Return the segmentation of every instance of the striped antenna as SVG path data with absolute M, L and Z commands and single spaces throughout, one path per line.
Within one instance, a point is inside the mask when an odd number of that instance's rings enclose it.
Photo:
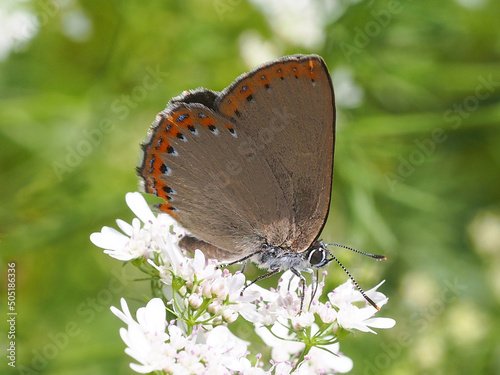
M 369 303 L 375 308 L 379 311 L 380 309 L 374 301 L 368 297 L 364 291 L 359 285 L 350 273 L 343 265 L 334 255 L 330 253 L 330 255 L 332 258 L 327 261 L 330 262 L 331 260 L 335 260 L 352 281 L 355 286 L 367 302 Z M 351 249 L 347 246 L 339 245 L 339 247 L 343 247 L 368 256 L 369 256 L 374 254 L 370 254 Z M 375 257 L 383 257 L 381 256 L 374 255 L 375 259 L 379 259 L 378 258 Z M 381 260 L 385 260 L 385 256 L 384 259 L 380 259 Z
M 381 255 L 373 254 L 361 251 L 351 247 L 345 245 L 339 244 L 329 243 L 324 245 L 330 246 L 334 246 L 343 248 L 369 257 L 377 260 L 384 261 L 388 259 L 385 256 Z

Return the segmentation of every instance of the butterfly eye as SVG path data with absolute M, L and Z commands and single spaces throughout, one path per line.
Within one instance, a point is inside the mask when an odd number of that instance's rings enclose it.
M 309 253 L 308 258 L 309 264 L 313 267 L 318 268 L 322 267 L 328 263 L 327 260 L 327 252 L 324 248 L 320 247 L 321 248 L 312 248 Z

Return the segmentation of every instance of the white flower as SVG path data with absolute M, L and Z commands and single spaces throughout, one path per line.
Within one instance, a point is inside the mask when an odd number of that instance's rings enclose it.
M 127 204 L 131 210 L 143 223 L 153 222 L 157 219 L 147 204 L 143 196 L 137 192 L 132 193 L 127 193 L 125 199 Z
M 120 334 L 127 347 L 125 352 L 138 362 L 129 364 L 133 370 L 140 373 L 148 373 L 154 371 L 164 371 L 168 373 L 183 374 L 199 373 L 204 374 L 223 374 L 242 371 L 253 368 L 246 357 L 249 343 L 240 339 L 233 334 L 224 326 L 215 327 L 208 333 L 204 330 L 195 329 L 190 336 L 186 336 L 180 327 L 166 323 L 166 309 L 162 299 L 154 298 L 145 307 L 139 308 L 136 315 L 137 321 L 132 317 L 125 299 L 121 300 L 122 312 L 115 307 L 111 308 L 112 312 L 127 324 L 127 328 L 120 328 Z
M 138 309 L 136 315 L 138 324 L 142 327 L 149 333 L 153 333 L 157 336 L 160 336 L 160 333 L 165 331 L 167 325 L 166 318 L 166 310 L 165 306 L 163 302 L 160 298 L 152 298 L 146 306 Z
M 222 312 L 222 316 L 224 320 L 228 323 L 232 323 L 237 320 L 238 314 L 233 309 L 229 308 L 225 308 Z
M 300 279 L 293 274 L 289 269 L 282 276 L 276 290 L 273 289 L 269 291 L 258 287 L 254 287 L 254 292 L 259 292 L 261 295 L 258 303 L 253 308 L 253 312 L 250 308 L 241 313 L 245 319 L 254 323 L 260 323 L 266 325 L 272 325 L 278 318 L 290 319 L 294 329 L 301 329 L 312 325 L 314 321 L 314 314 L 321 304 L 319 303 L 318 299 L 322 292 L 323 283 L 315 284 L 314 286 L 306 285 L 303 301 L 302 311 L 301 312 L 302 297 L 301 299 L 302 287 L 299 285 Z M 316 293 L 312 291 L 317 288 Z
M 128 325 L 127 329 L 121 327 L 120 334 L 127 347 L 125 352 L 138 362 L 129 364 L 133 370 L 140 373 L 148 373 L 154 371 L 164 371 L 177 374 L 189 374 L 196 373 L 211 374 L 228 373 L 232 371 L 243 371 L 243 369 L 252 367 L 246 358 L 248 342 L 242 340 L 235 336 L 225 327 L 219 326 L 207 333 L 203 330 L 195 330 L 191 336 L 187 337 L 179 327 L 166 322 L 166 310 L 162 300 L 158 298 L 154 298 L 144 307 L 137 310 L 137 321 L 134 320 L 124 299 L 120 300 L 123 312 L 112 306 L 111 311 Z
M 280 362 L 273 366 L 274 374 L 275 375 L 288 375 L 292 374 L 293 368 L 293 367 L 290 363 L 286 362 Z
M 286 361 L 290 359 L 290 355 L 297 354 L 305 348 L 305 344 L 294 340 L 295 336 L 290 335 L 286 326 L 286 322 L 281 319 L 272 326 L 270 331 L 267 327 L 260 325 L 256 325 L 255 332 L 259 335 L 266 345 L 272 348 L 271 356 L 274 361 L 281 362 Z
M 183 348 L 187 345 L 189 341 L 180 328 L 172 324 L 168 326 L 168 331 L 170 338 L 170 343 L 174 349 L 178 350 Z
M 193 294 L 188 297 L 189 304 L 195 309 L 198 309 L 201 305 L 203 303 L 203 299 L 197 294 Z
M 368 306 L 363 308 L 359 308 L 350 304 L 344 304 L 340 306 L 337 316 L 337 321 L 340 326 L 346 329 L 356 329 L 360 331 L 367 332 L 376 333 L 368 327 L 379 328 L 392 328 L 395 324 L 395 320 L 388 318 L 371 318 L 378 311 L 372 306 Z M 379 302 L 379 306 L 383 305 Z
M 337 318 L 337 310 L 334 309 L 329 302 L 328 302 L 324 304 L 320 303 L 315 306 L 315 311 L 323 322 L 329 324 L 334 322 Z
M 355 302 L 366 301 L 361 293 L 355 289 L 351 281 L 349 280 L 341 285 L 328 295 L 330 303 L 338 308 L 337 317 L 337 321 L 340 326 L 346 329 L 356 329 L 365 332 L 377 333 L 372 330 L 368 327 L 379 328 L 392 328 L 395 324 L 395 320 L 388 318 L 371 318 L 377 311 L 374 307 L 367 304 L 363 309 L 352 304 Z M 365 293 L 380 307 L 387 303 L 388 299 L 382 293 L 375 291 L 385 281 L 383 281 Z
M 245 368 L 250 367 L 250 363 L 246 357 L 249 343 L 232 334 L 227 327 L 222 326 L 218 326 L 208 333 L 206 340 L 206 344 L 210 348 L 212 353 L 208 358 L 210 367 L 217 365 L 235 371 L 241 371 Z
M 220 277 L 222 272 L 219 268 L 218 270 L 214 261 L 207 261 L 203 253 L 199 249 L 195 250 L 194 258 L 181 257 L 180 262 L 175 261 L 172 264 L 173 271 L 175 275 L 180 277 L 188 283 L 208 279 L 216 279 Z
M 90 240 L 97 246 L 105 249 L 105 253 L 118 260 L 127 261 L 143 257 L 150 258 L 153 252 L 159 252 L 166 249 L 169 256 L 173 250 L 161 245 L 175 243 L 171 239 L 170 227 L 182 232 L 180 228 L 172 218 L 165 214 L 161 214 L 155 217 L 142 195 L 137 193 L 127 193 L 126 197 L 126 201 L 130 209 L 142 220 L 134 218 L 131 225 L 118 218 L 117 225 L 124 232 L 122 233 L 110 227 L 103 227 L 101 232 L 91 233 Z M 178 254 L 173 253 L 170 257 L 175 258 Z M 141 227 L 141 220 L 144 226 Z
M 296 374 L 315 374 L 329 372 L 331 371 L 344 373 L 350 371 L 353 366 L 352 360 L 339 352 L 339 343 L 333 343 L 316 347 L 312 347 L 306 357 L 306 361 L 291 373 Z M 302 342 L 294 341 L 296 338 L 288 333 L 288 329 L 278 321 L 271 329 L 271 333 L 267 328 L 260 326 L 256 327 L 256 332 L 268 346 L 272 347 L 272 358 L 279 363 L 283 363 L 289 360 L 291 356 L 295 355 L 303 350 L 306 345 Z M 290 368 L 286 366 L 282 366 L 279 373 L 290 373 Z M 318 325 L 312 324 L 312 334 L 317 333 L 319 329 Z M 275 367 L 275 371 L 279 370 Z
M 334 306 L 340 306 L 344 304 L 350 304 L 354 302 L 363 302 L 367 303 L 365 299 L 359 291 L 355 287 L 349 278 L 345 283 L 340 285 L 328 294 L 329 300 Z M 377 289 L 386 281 L 384 280 L 373 288 L 365 292 L 366 295 L 376 303 L 377 303 L 379 307 L 381 306 L 380 302 L 384 301 L 387 297 L 382 293 L 378 292 Z
M 309 374 L 322 374 L 334 372 L 345 373 L 350 371 L 353 367 L 353 361 L 339 352 L 339 343 L 335 343 L 319 347 L 312 347 L 307 356 L 308 360 L 301 365 L 299 371 L 302 370 Z
M 148 262 L 133 262 L 154 279 L 157 275 L 162 283 L 152 283 L 153 288 L 161 292 L 168 302 L 169 308 L 177 317 L 177 322 L 166 323 L 166 308 L 162 299 L 154 298 L 133 317 L 125 301 L 121 300 L 121 311 L 112 306 L 112 312 L 128 325 L 120 330 L 120 334 L 127 347 L 125 352 L 138 362 L 129 364 L 133 370 L 140 373 L 156 372 L 182 374 L 231 374 L 235 372 L 250 375 L 312 374 L 350 371 L 353 361 L 339 353 L 337 338 L 338 329 L 357 330 L 375 333 L 371 328 L 391 328 L 395 323 L 393 319 L 373 317 L 377 310 L 367 303 L 362 295 L 349 280 L 328 294 L 329 302 L 319 302 L 324 286 L 325 271 L 321 282 L 314 279 L 311 285 L 305 285 L 305 294 L 299 279 L 289 270 L 283 274 L 276 289 L 267 290 L 253 283 L 241 294 L 246 278 L 240 271 L 233 274 L 216 266 L 216 260 L 206 258 L 202 251 L 196 249 L 192 258 L 182 253 L 176 241 L 185 233 L 168 214 L 154 215 L 140 193 L 127 193 L 126 202 L 136 215 L 130 224 L 120 220 L 115 221 L 122 232 L 105 226 L 100 232 L 91 234 L 91 241 L 112 257 L 125 261 L 141 258 Z M 268 370 L 261 369 L 260 356 L 253 366 L 247 358 L 248 343 L 234 336 L 223 324 L 233 323 L 240 315 L 256 325 L 256 332 L 272 350 L 272 367 Z M 383 306 L 388 300 L 383 293 L 376 291 L 384 282 L 365 292 L 378 306 Z M 315 323 L 316 316 L 324 323 L 320 329 Z M 298 367 L 294 367 L 298 358 L 304 358 Z M 306 349 L 305 357 L 297 356 Z
M 128 237 L 113 228 L 104 226 L 99 233 L 91 233 L 90 240 L 97 246 L 105 249 L 104 253 L 105 253 L 118 260 L 127 261 L 147 255 L 148 250 L 144 241 L 142 240 L 139 225 L 139 219 L 134 219 L 131 226 L 130 224 L 126 231 L 130 233 Z M 118 224 L 125 228 L 122 222 Z
M 166 310 L 162 300 L 158 298 L 154 298 L 148 303 L 146 307 L 140 308 L 137 312 L 137 322 L 132 318 L 125 299 L 121 300 L 123 312 L 113 307 L 111 308 L 112 312 L 129 325 L 127 329 L 123 328 L 120 329 L 120 334 L 127 347 L 125 352 L 141 364 L 130 364 L 133 370 L 140 373 L 148 373 L 154 371 L 161 370 L 172 365 L 175 361 L 171 354 L 175 352 L 167 341 L 170 337 L 165 331 L 167 325 L 166 318 Z
M 161 264 L 158 266 L 164 271 L 159 274 L 169 280 L 171 276 L 170 273 L 171 270 L 176 270 L 178 265 L 186 259 L 179 247 L 177 243 L 178 238 L 176 238 L 175 234 L 169 232 L 169 223 L 171 219 L 165 214 L 160 214 L 156 223 L 152 229 L 154 233 L 153 238 L 159 249 L 158 254 L 159 252 Z

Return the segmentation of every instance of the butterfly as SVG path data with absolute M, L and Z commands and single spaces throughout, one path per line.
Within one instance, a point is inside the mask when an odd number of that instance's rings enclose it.
M 186 92 L 170 100 L 165 110 L 158 114 L 142 147 L 142 159 L 137 171 L 142 181 L 144 191 L 155 195 L 166 201 L 157 207 L 170 215 L 192 234 L 180 240 L 179 245 L 191 252 L 198 248 L 208 257 L 227 263 L 251 260 L 269 272 L 255 281 L 288 269 L 304 281 L 301 272 L 324 266 L 334 258 L 319 237 L 327 219 L 331 197 L 335 136 L 335 118 L 336 112 L 333 86 L 329 71 L 323 59 L 316 55 L 294 55 L 279 58 L 240 76 L 221 93 L 202 88 Z

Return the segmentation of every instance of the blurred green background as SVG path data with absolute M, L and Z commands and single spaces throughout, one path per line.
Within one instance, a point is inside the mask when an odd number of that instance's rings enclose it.
M 398 321 L 393 329 L 351 336 L 341 342 L 341 350 L 354 360 L 353 374 L 500 374 L 500 53 L 499 2 L 494 0 L 350 1 L 207 0 L 169 1 L 26 0 L 0 2 L 0 139 L 1 173 L 0 235 L 1 259 L 2 353 L 6 353 L 6 272 L 8 260 L 17 263 L 17 374 L 132 374 L 118 330 L 122 323 L 108 311 L 125 296 L 135 309 L 144 303 L 131 299 L 148 295 L 148 283 L 132 282 L 137 275 L 131 265 L 123 267 L 90 243 L 89 235 L 118 218 L 130 221 L 133 216 L 124 203 L 125 192 L 138 190 L 134 169 L 139 157 L 139 146 L 150 123 L 171 97 L 200 86 L 220 91 L 245 71 L 262 62 L 289 53 L 316 53 L 324 57 L 332 73 L 339 108 L 332 207 L 322 238 L 388 256 L 384 264 L 339 249 L 335 252 L 363 287 L 368 289 L 383 279 L 387 281 L 381 289 L 390 299 L 380 314 Z M 329 267 L 330 289 L 346 280 L 346 275 L 333 264 Z M 3 354 L 0 373 L 8 368 Z

